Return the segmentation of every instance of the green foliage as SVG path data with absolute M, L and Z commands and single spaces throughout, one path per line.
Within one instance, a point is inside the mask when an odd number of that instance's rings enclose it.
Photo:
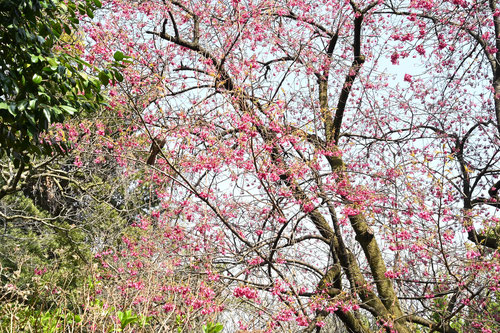
M 458 332 L 464 332 L 464 327 L 466 326 L 465 324 L 465 320 L 462 318 L 459 319 L 451 322 L 450 323 L 450 327 L 454 329 Z
M 33 227 L 33 220 L 25 220 L 20 217 L 6 221 L 2 221 L 4 232 L 0 237 L 0 256 L 1 286 L 11 286 L 11 290 L 3 293 L 0 288 L 0 331 L 26 331 L 30 327 L 34 327 L 43 332 L 64 332 L 58 329 L 60 322 L 69 323 L 76 323 L 79 319 L 72 311 L 78 306 L 66 300 L 62 300 L 62 295 L 70 295 L 69 291 L 78 286 L 82 272 L 79 267 L 82 263 L 81 254 L 88 251 L 82 247 L 76 250 L 74 241 L 82 237 L 82 233 L 76 229 L 67 233 L 62 231 L 65 224 L 61 221 L 51 220 L 49 214 L 38 208 L 30 198 L 24 197 L 21 193 L 3 198 L 1 207 L 4 211 L 18 215 L 25 214 L 36 219 L 46 220 L 61 227 L 50 232 L 45 232 L 44 226 Z M 61 309 L 61 303 L 67 304 Z
M 178 333 L 182 332 L 182 328 L 184 324 L 185 316 L 182 316 L 178 314 L 177 316 L 176 314 L 176 321 L 177 331 Z
M 42 332 L 46 333 L 50 333 L 63 332 L 65 328 L 64 329 L 65 325 L 71 325 L 81 322 L 80 316 L 71 312 L 67 313 L 63 313 L 63 311 L 59 308 L 54 309 L 56 310 L 43 312 L 44 313 L 37 312 L 30 317 L 31 326 L 40 328 Z M 62 323 L 66 324 L 61 326 L 61 322 Z
M 114 332 L 122 332 L 128 327 L 132 328 L 133 327 L 145 328 L 149 325 L 152 318 L 151 316 L 146 316 L 139 314 L 135 314 L 132 310 L 128 309 L 123 311 L 117 311 L 116 316 L 119 320 L 120 328 L 113 328 L 109 327 L 107 331 Z M 91 302 L 90 306 L 99 309 L 99 311 L 106 319 L 101 320 L 104 322 L 108 319 L 115 316 L 115 307 L 105 307 L 103 301 L 99 299 L 95 299 L 95 300 Z
M 445 313 L 447 305 L 447 298 L 445 297 L 437 297 L 433 299 L 433 300 L 436 311 L 433 312 L 432 316 L 433 320 L 437 322 L 441 322 L 443 317 L 447 316 L 446 315 Z
M 79 305 L 69 301 L 71 297 L 77 296 L 77 293 L 66 293 L 59 288 L 59 281 L 52 279 L 55 276 L 44 270 L 44 276 L 33 276 L 31 280 L 30 289 L 23 290 L 14 286 L 13 284 L 7 284 L 8 288 L 0 286 L 0 332 L 22 332 L 27 331 L 48 332 L 52 333 L 59 332 L 66 332 L 68 327 L 74 327 L 83 321 L 79 313 Z M 15 277 L 20 275 L 20 272 L 15 272 L 10 280 L 15 280 Z
M 5 233 L 0 238 L 0 265 L 9 272 L 19 271 L 15 284 L 22 288 L 29 283 L 36 268 L 42 269 L 47 267 L 51 268 L 50 272 L 51 278 L 57 280 L 58 285 L 70 288 L 75 287 L 76 279 L 80 274 L 78 266 L 83 262 L 81 256 L 89 256 L 88 246 L 84 244 L 84 233 L 79 229 L 75 228 L 71 229 L 65 221 L 49 220 L 52 226 L 44 225 L 33 228 L 30 222 L 21 218 L 2 223 Z M 14 211 L 22 212 L 26 216 L 31 216 L 36 219 L 45 219 L 50 218 L 49 214 L 35 206 L 32 200 L 19 193 L 15 195 L 5 197 L 0 207 L 7 205 Z M 5 274 L 0 281 L 7 283 Z M 76 243 L 82 244 L 77 248 Z
M 86 14 L 92 18 L 94 10 L 102 5 L 99 0 L 80 2 L 71 1 L 66 4 L 58 0 L 1 0 L 0 6 L 0 157 L 6 153 L 13 158 L 16 163 L 29 160 L 29 154 L 46 155 L 54 151 L 66 151 L 64 142 L 40 144 L 40 135 L 51 123 L 63 121 L 66 116 L 85 111 L 93 111 L 105 102 L 105 94 L 101 89 L 101 85 L 107 85 L 110 81 L 123 79 L 116 68 L 122 66 L 116 62 L 112 64 L 113 70 L 99 70 L 77 56 L 61 51 L 64 47 L 64 34 L 70 35 L 76 31 L 78 22 L 77 13 Z M 114 55 L 119 62 L 127 58 L 120 52 Z M 98 72 L 97 76 L 88 74 Z
M 137 325 L 142 328 L 149 324 L 151 317 L 147 316 L 137 315 L 132 312 L 132 310 L 125 310 L 124 312 L 120 311 L 117 312 L 117 316 L 120 321 L 120 331 L 123 331 L 126 327 L 130 325 L 130 326 Z
M 117 316 L 120 321 L 120 329 L 123 330 L 124 330 L 127 325 L 136 323 L 138 320 L 138 319 L 137 315 L 133 314 L 131 310 L 126 310 L 125 312 L 119 311 L 117 312 Z
M 107 300 L 102 301 L 98 298 L 102 289 L 101 282 L 92 275 L 93 265 L 91 251 L 102 246 L 121 248 L 121 235 L 138 235 L 138 228 L 131 228 L 130 224 L 136 214 L 136 209 L 120 211 L 114 208 L 113 204 L 118 204 L 126 194 L 112 170 L 100 169 L 91 174 L 72 167 L 70 156 L 52 164 L 50 169 L 45 172 L 45 176 L 28 181 L 20 191 L 5 196 L 0 202 L 0 213 L 5 215 L 0 221 L 3 232 L 0 236 L 0 331 L 30 331 L 32 327 L 42 328 L 42 319 L 48 333 L 54 325 L 63 327 L 84 326 L 95 320 L 102 324 L 101 328 L 108 332 L 138 330 L 147 331 L 150 326 L 151 318 L 133 308 L 127 312 L 129 304 L 109 305 Z M 58 309 L 65 314 L 74 313 L 80 316 L 82 324 L 71 323 L 67 317 L 56 316 Z M 16 291 L 3 295 L 1 288 L 6 285 L 14 286 Z M 127 208 L 136 205 L 128 201 Z M 143 205 L 138 201 L 138 208 Z M 62 210 L 59 206 L 67 208 Z
M 203 333 L 218 333 L 222 331 L 223 329 L 223 325 L 220 323 L 212 323 L 210 322 L 205 325 L 203 325 L 202 330 L 203 328 Z

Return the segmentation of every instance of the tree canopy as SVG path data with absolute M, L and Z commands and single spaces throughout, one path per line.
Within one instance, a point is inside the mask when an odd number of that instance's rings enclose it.
M 81 62 L 91 69 L 129 57 L 130 62 L 119 71 L 99 72 L 109 103 L 93 113 L 75 115 L 47 129 L 66 139 L 68 153 L 40 157 L 20 183 L 0 197 L 1 217 L 13 245 L 29 237 L 53 244 L 54 251 L 45 254 L 37 248 L 16 258 L 35 258 L 29 261 L 34 274 L 16 278 L 16 259 L 3 260 L 6 282 L 18 281 L 18 290 L 9 289 L 11 306 L 0 310 L 33 308 L 18 327 L 54 322 L 83 330 L 274 332 L 494 332 L 500 330 L 500 218 L 499 213 L 500 163 L 500 10 L 496 1 L 342 1 L 246 0 L 239 1 L 109 0 L 94 12 L 79 11 L 82 42 Z M 84 271 L 70 288 L 57 287 L 74 262 L 56 250 L 56 246 L 73 251 Z M 19 300 L 23 291 L 30 291 L 29 280 L 61 291 L 38 297 L 31 307 Z M 58 261 L 58 275 L 46 273 L 42 265 Z M 74 100 L 92 97 L 79 87 Z M 73 100 L 58 94 L 63 104 Z M 28 86 L 40 87 L 34 80 Z
M 66 149 L 64 142 L 47 142 L 39 136 L 42 132 L 46 131 L 51 123 L 64 121 L 65 117 L 79 112 L 92 111 L 104 104 L 105 96 L 101 91 L 101 85 L 114 78 L 108 70 L 101 73 L 108 77 L 106 82 L 101 82 L 95 75 L 95 69 L 78 56 L 78 52 L 69 51 L 84 45 L 71 45 L 71 38 L 77 38 L 79 18 L 81 14 L 92 14 L 95 9 L 102 6 L 99 0 L 83 2 L 72 2 L 66 3 L 56 0 L 3 0 L 0 4 L 0 24 L 1 28 L 0 43 L 0 107 L 1 113 L 0 134 L 0 154 L 7 154 L 17 160 L 27 161 L 29 154 L 49 154 L 55 149 Z

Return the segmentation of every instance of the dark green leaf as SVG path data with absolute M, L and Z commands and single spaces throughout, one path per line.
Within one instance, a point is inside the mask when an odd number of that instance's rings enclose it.
M 99 74 L 99 78 L 102 84 L 106 86 L 109 84 L 109 78 L 107 74 L 102 71 Z
M 16 107 L 16 104 L 14 103 L 10 103 L 8 109 L 9 113 L 15 117 L 16 115 L 17 117 L 17 111 L 18 111 Z
M 123 81 L 123 77 L 121 73 L 117 71 L 115 71 L 115 77 L 118 82 L 122 82 Z
M 36 106 L 37 100 L 35 99 L 31 99 L 33 100 L 30 100 L 28 108 L 31 110 L 34 110 Z
M 93 12 L 91 8 L 87 8 L 86 12 L 88 16 L 92 19 L 94 18 L 94 16 Z
M 33 126 L 36 126 L 36 124 L 35 120 L 33 116 L 30 112 L 25 112 L 24 114 L 29 121 Z
M 65 22 L 63 25 L 65 33 L 69 35 L 72 33 L 71 29 Z
M 120 61 L 124 59 L 125 57 L 125 55 L 120 51 L 116 51 L 113 56 L 116 61 Z
M 49 124 L 51 121 L 51 117 L 50 113 L 47 109 L 43 109 L 43 111 L 44 115 L 48 122 Z
M 70 106 L 65 105 L 61 105 L 60 108 L 64 110 L 67 113 L 71 115 L 72 115 L 78 111 L 74 108 Z
M 38 84 L 40 84 L 42 81 L 42 77 L 40 75 L 36 74 L 34 74 L 32 79 L 33 83 Z
M 22 100 L 17 103 L 17 109 L 21 112 L 22 112 L 27 108 L 25 107 L 29 104 L 28 103 L 26 100 Z
M 56 59 L 52 58 L 47 58 L 47 60 L 50 66 L 53 67 L 57 68 L 58 62 Z

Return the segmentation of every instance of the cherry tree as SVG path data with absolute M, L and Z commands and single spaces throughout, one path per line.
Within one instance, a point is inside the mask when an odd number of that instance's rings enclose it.
M 259 0 L 251 1 L 104 1 L 104 8 L 86 28 L 86 37 L 93 43 L 86 59 L 93 64 L 109 60 L 117 49 L 135 60 L 124 72 L 124 81 L 110 88 L 112 110 L 131 127 L 128 144 L 112 154 L 128 172 L 146 171 L 139 183 L 151 186 L 151 204 L 146 211 L 151 228 L 178 227 L 190 242 L 191 265 L 198 266 L 197 253 L 210 254 L 206 275 L 227 285 L 228 300 L 219 320 L 228 328 L 318 332 L 342 327 L 349 332 L 454 332 L 498 330 L 499 251 L 498 196 L 500 109 L 500 11 L 495 1 L 285 1 Z M 187 310 L 173 306 L 163 310 L 182 315 Z M 156 158 L 147 158 L 148 149 Z

